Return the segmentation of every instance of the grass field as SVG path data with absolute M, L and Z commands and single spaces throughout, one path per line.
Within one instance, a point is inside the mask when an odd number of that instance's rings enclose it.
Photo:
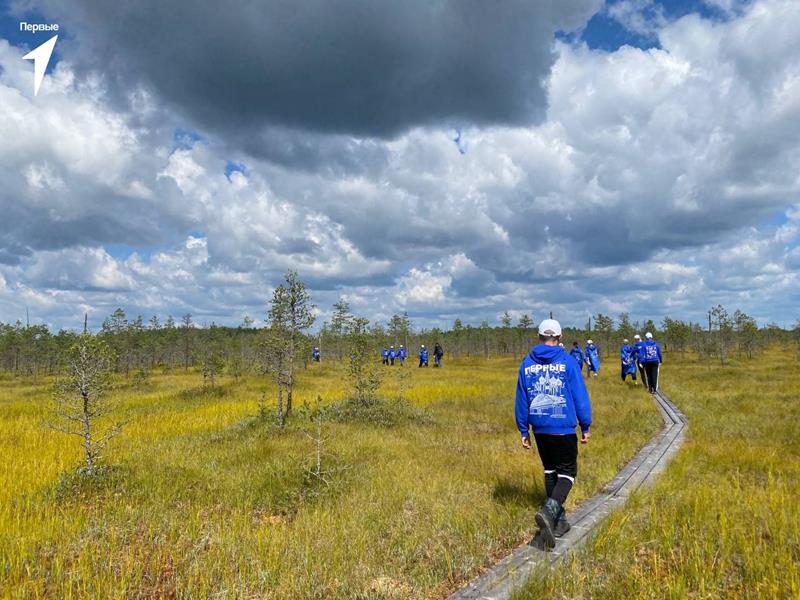
M 800 381 L 800 369 L 793 348 L 774 348 L 767 354 L 723 368 L 701 364 L 693 360 L 667 366 L 663 388 L 689 418 L 689 430 L 684 447 L 653 489 L 637 492 L 626 509 L 614 514 L 568 566 L 532 579 L 518 598 L 734 598 L 739 597 L 800 598 Z
M 122 380 L 116 390 L 129 423 L 109 448 L 108 461 L 115 467 L 100 486 L 90 489 L 61 474 L 73 472 L 81 460 L 79 440 L 43 428 L 51 382 L 4 378 L 0 383 L 0 546 L 2 596 L 18 598 L 210 597 L 215 598 L 440 597 L 477 574 L 485 565 L 531 536 L 533 510 L 543 499 L 542 472 L 535 454 L 521 450 L 512 415 L 518 359 L 448 361 L 442 370 L 406 368 L 407 380 L 400 382 L 398 366 L 389 371 L 381 391 L 385 397 L 398 397 L 402 385 L 406 398 L 429 413 L 429 420 L 386 428 L 363 424 L 325 422 L 323 467 L 333 472 L 328 486 L 307 474 L 314 460 L 313 426 L 298 413 L 284 433 L 254 416 L 266 382 L 259 378 L 223 379 L 216 393 L 202 393 L 198 373 L 158 374 L 143 391 Z M 581 469 L 570 503 L 594 494 L 661 425 L 649 396 L 622 385 L 610 367 L 598 381 L 590 381 L 596 423 L 591 444 L 581 448 Z M 319 393 L 325 404 L 343 397 L 343 372 L 328 362 L 301 372 L 297 404 L 312 404 Z

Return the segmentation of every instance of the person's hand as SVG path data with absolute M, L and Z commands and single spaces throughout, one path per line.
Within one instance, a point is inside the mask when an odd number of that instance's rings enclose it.
M 589 431 L 582 433 L 581 440 L 580 440 L 582 444 L 587 444 L 589 441 L 591 435 Z
M 523 437 L 522 438 L 522 444 L 523 448 L 527 450 L 531 449 L 531 443 L 530 438 L 529 436 L 525 436 Z

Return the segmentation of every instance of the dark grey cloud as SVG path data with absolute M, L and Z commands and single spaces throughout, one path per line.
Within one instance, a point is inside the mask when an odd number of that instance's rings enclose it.
M 579 28 L 599 7 L 599 0 L 511 0 L 503 3 L 478 0 L 409 0 L 402 2 L 375 2 L 371 0 L 247 0 L 231 3 L 186 0 L 167 2 L 156 0 L 117 2 L 86 0 L 68 3 L 43 0 L 38 4 L 47 14 L 68 24 L 77 41 L 70 56 L 83 69 L 98 69 L 115 82 L 122 98 L 138 82 L 144 82 L 162 98 L 208 130 L 251 134 L 250 149 L 282 160 L 307 158 L 309 149 L 298 143 L 285 155 L 259 133 L 265 127 L 282 126 L 318 132 L 390 137 L 416 125 L 447 122 L 478 124 L 529 124 L 543 119 L 547 103 L 545 83 L 555 58 L 552 48 L 553 34 L 558 30 Z

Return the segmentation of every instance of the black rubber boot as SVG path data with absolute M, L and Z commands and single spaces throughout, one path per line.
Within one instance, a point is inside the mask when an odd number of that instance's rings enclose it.
M 565 511 L 562 507 L 555 524 L 554 531 L 554 537 L 559 538 L 565 534 L 571 529 L 571 525 L 567 520 Z
M 555 499 L 548 498 L 542 508 L 535 514 L 535 520 L 540 529 L 540 533 L 545 547 L 550 548 L 555 547 L 555 528 L 557 519 L 561 509 L 561 505 Z

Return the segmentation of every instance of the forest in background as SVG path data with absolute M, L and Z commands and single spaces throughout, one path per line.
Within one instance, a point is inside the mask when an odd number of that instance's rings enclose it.
M 236 376 L 249 370 L 260 369 L 264 362 L 263 354 L 272 325 L 257 327 L 254 320 L 247 316 L 239 327 L 212 325 L 200 327 L 191 314 L 183 315 L 178 322 L 171 315 L 163 321 L 156 315 L 146 321 L 142 316 L 130 317 L 122 307 L 106 318 L 98 334 L 115 353 L 115 371 L 129 374 L 160 367 L 171 369 L 199 368 Z M 320 348 L 323 360 L 342 360 L 348 351 L 347 339 L 355 322 L 359 324 L 366 347 L 372 349 L 377 361 L 383 347 L 405 345 L 412 361 L 421 343 L 431 347 L 437 342 L 442 344 L 447 355 L 455 357 L 522 355 L 536 340 L 536 322 L 526 314 L 515 323 L 506 311 L 499 326 L 491 326 L 486 320 L 475 326 L 456 319 L 449 330 L 417 328 L 407 314 L 395 315 L 385 323 L 371 323 L 353 315 L 347 302 L 341 300 L 334 305 L 333 317 L 313 333 L 304 332 L 299 337 L 298 357 L 303 364 L 311 360 L 310 350 L 314 345 Z M 710 310 L 708 322 L 703 324 L 666 317 L 658 323 L 632 321 L 626 312 L 615 317 L 597 313 L 582 329 L 566 327 L 562 339 L 568 348 L 574 340 L 583 347 L 589 337 L 598 344 L 604 357 L 615 357 L 624 337 L 632 341 L 633 334 L 651 331 L 665 350 L 681 352 L 692 350 L 700 356 L 723 363 L 731 356 L 752 357 L 774 342 L 800 344 L 800 322 L 789 330 L 772 323 L 759 327 L 753 318 L 738 309 L 732 314 L 719 304 Z M 18 321 L 14 323 L 0 323 L 0 369 L 20 375 L 34 376 L 59 373 L 63 366 L 63 358 L 81 332 L 63 329 L 53 333 L 46 325 L 28 325 Z

